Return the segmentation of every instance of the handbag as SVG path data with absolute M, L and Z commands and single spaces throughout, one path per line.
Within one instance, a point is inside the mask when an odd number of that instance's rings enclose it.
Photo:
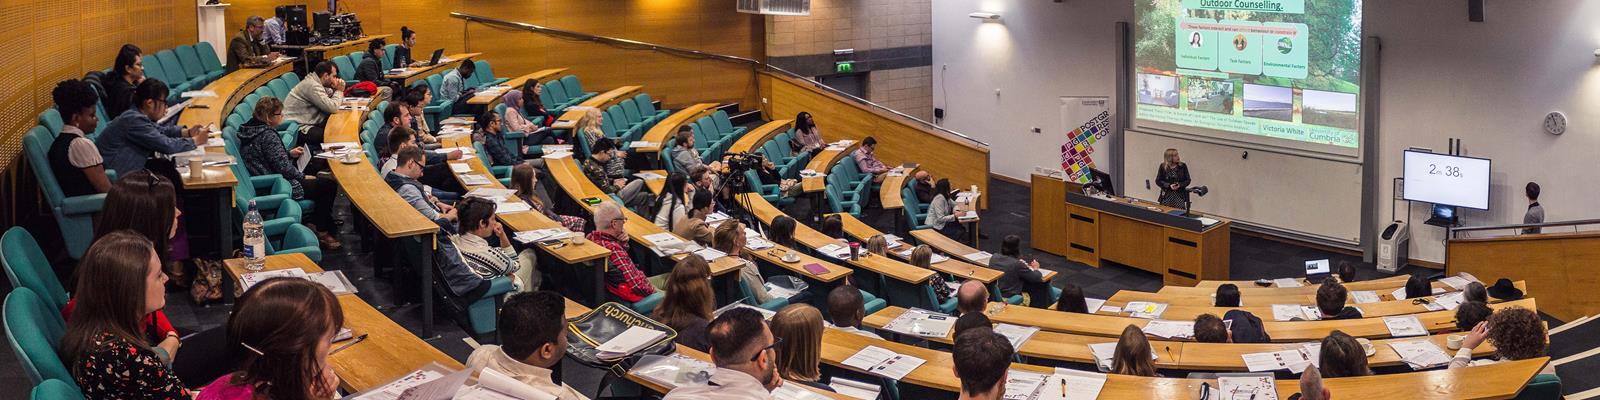
M 620 377 L 624 375 L 643 355 L 668 355 L 675 351 L 674 341 L 677 335 L 676 331 L 665 325 L 638 313 L 630 307 L 614 302 L 607 302 L 584 314 L 568 321 L 568 341 L 567 356 L 589 367 L 608 370 Z M 668 333 L 664 337 L 638 351 L 619 358 L 610 359 L 600 358 L 597 347 L 622 333 L 633 326 L 637 326 Z
M 203 304 L 222 299 L 222 287 L 225 283 L 223 276 L 224 265 L 221 261 L 196 258 L 192 260 L 196 268 L 189 290 L 192 300 L 197 304 Z

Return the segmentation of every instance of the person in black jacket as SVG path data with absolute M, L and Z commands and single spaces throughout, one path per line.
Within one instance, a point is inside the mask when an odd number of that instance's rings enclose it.
M 1164 205 L 1176 208 L 1185 208 L 1190 199 L 1187 189 L 1191 182 L 1190 175 L 1185 163 L 1181 162 L 1177 149 L 1168 148 L 1164 154 L 1164 162 L 1158 166 L 1156 181 L 1160 189 L 1159 202 Z
M 1048 281 L 1044 280 L 1039 263 L 1035 260 L 1025 263 L 1020 258 L 1020 238 L 1016 235 L 1008 235 L 1003 240 L 1000 254 L 995 255 L 990 259 L 989 267 L 998 270 L 1003 273 L 998 282 L 999 289 L 1004 297 L 1009 297 L 1026 292 L 1030 297 L 1029 307 L 1047 308 L 1052 302 Z
M 275 128 L 283 121 L 282 102 L 276 98 L 268 96 L 258 100 L 251 119 L 239 127 L 237 135 L 241 159 L 250 175 L 278 175 L 290 183 L 292 198 L 297 200 L 310 199 L 314 202 L 309 220 L 306 225 L 315 232 L 322 247 L 333 251 L 343 246 L 328 230 L 334 226 L 331 211 L 334 200 L 335 188 L 334 183 L 306 175 L 298 168 L 293 160 L 302 156 L 306 149 L 299 146 L 291 150 L 285 149 L 279 131 Z
M 919 170 L 914 175 L 912 183 L 914 193 L 920 204 L 927 204 L 932 202 L 935 195 L 933 181 L 929 172 Z
M 104 104 L 107 117 L 114 118 L 132 107 L 133 101 L 134 88 L 146 78 L 142 61 L 142 49 L 132 44 L 125 44 L 120 49 L 111 72 L 103 82 L 106 93 Z
M 401 41 L 394 51 L 393 64 L 393 68 L 403 68 L 412 66 L 417 61 L 412 58 L 411 51 L 415 44 L 416 39 L 415 36 L 416 32 L 410 29 L 406 26 L 401 26 Z
M 369 42 L 367 55 L 356 68 L 354 78 L 358 81 L 369 81 L 380 87 L 390 87 L 394 93 L 399 93 L 400 87 L 396 82 L 385 78 L 384 70 L 381 61 L 385 56 L 385 42 L 380 39 Z
M 1348 296 L 1348 290 L 1341 284 L 1330 280 L 1323 283 L 1317 292 L 1316 298 L 1317 306 L 1324 320 L 1362 319 L 1362 313 L 1358 308 L 1345 306 Z

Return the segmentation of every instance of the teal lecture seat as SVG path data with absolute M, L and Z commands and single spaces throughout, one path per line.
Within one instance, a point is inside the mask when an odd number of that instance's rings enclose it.
M 83 395 L 79 389 L 73 385 L 57 379 L 49 379 L 34 387 L 30 396 L 30 400 L 84 400 Z
M 32 383 L 36 385 L 46 380 L 51 379 L 73 382 L 71 374 L 57 354 L 64 331 L 64 322 L 60 319 L 60 310 L 49 308 L 32 290 L 25 288 L 16 288 L 6 296 L 3 307 L 4 333 L 11 348 Z
M 208 74 L 215 73 L 219 78 L 225 71 L 225 67 L 221 62 L 215 49 L 211 46 L 209 42 L 198 42 L 194 46 L 202 66 L 208 71 Z
M 48 308 L 60 310 L 64 308 L 69 300 L 69 296 L 58 279 L 49 261 L 30 232 L 21 227 L 11 227 L 0 238 L 0 262 L 12 287 L 21 287 L 30 289 L 44 301 Z
M 69 254 L 74 259 L 80 259 L 92 240 L 94 219 L 103 206 L 106 194 L 95 194 L 70 197 L 65 196 L 48 161 L 48 152 L 54 137 L 43 126 L 34 126 L 23 139 L 24 152 L 48 204 L 53 215 L 60 229 Z

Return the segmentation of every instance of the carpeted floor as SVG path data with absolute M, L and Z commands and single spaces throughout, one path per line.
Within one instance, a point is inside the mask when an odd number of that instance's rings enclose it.
M 1052 283 L 1057 286 L 1070 282 L 1083 288 L 1088 297 L 1105 298 L 1120 290 L 1157 291 L 1161 286 L 1161 276 L 1122 266 L 1109 265 L 1097 268 L 1067 261 L 1062 257 L 1032 250 L 1029 245 L 1030 195 L 1027 187 L 993 179 L 989 186 L 990 208 L 983 215 L 982 231 L 988 236 L 981 241 L 981 250 L 997 252 L 1001 240 L 1008 235 L 1019 235 L 1024 243 L 1023 259 L 1037 259 L 1044 267 L 1060 272 Z M 1358 273 L 1365 279 L 1383 276 L 1369 264 L 1361 264 L 1358 257 L 1324 251 L 1260 238 L 1235 232 L 1232 238 L 1231 276 L 1234 280 L 1292 276 L 1300 273 L 1304 260 L 1327 258 L 1358 263 L 1361 267 Z M 344 271 L 359 289 L 359 296 L 414 333 L 421 332 L 422 321 L 420 306 L 386 307 L 394 305 L 395 292 L 385 280 L 373 278 L 372 253 L 361 248 L 359 241 L 345 229 L 345 249 L 326 252 L 321 264 L 324 269 Z M 218 327 L 226 322 L 229 306 L 220 304 L 195 305 L 185 293 L 173 292 L 169 297 L 166 311 L 171 321 L 182 331 L 196 331 Z M 427 341 L 455 358 L 464 361 L 472 349 L 463 339 L 467 336 L 446 311 L 439 311 L 433 326 L 436 337 Z M 10 348 L 0 348 L 0 399 L 25 398 L 29 384 Z M 565 381 L 592 396 L 601 376 L 600 371 L 569 365 L 564 375 Z M 893 214 L 873 209 L 863 215 L 863 219 L 886 233 L 894 228 Z M 1434 270 L 1409 267 L 1401 273 L 1434 274 Z

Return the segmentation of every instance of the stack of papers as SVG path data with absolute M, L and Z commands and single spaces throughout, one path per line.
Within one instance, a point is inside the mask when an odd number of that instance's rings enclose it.
M 1122 309 L 1122 311 L 1130 313 L 1132 317 L 1138 318 L 1153 319 L 1159 318 L 1167 308 L 1168 304 L 1140 301 L 1128 302 Z
M 1286 369 L 1297 374 L 1304 370 L 1309 365 L 1314 365 L 1317 361 L 1316 354 L 1312 354 L 1304 347 L 1295 348 L 1272 352 L 1242 354 L 1243 359 L 1249 371 L 1258 372 Z M 1319 351 L 1321 344 L 1317 344 Z
M 759 313 L 762 314 L 764 319 L 769 320 L 777 313 L 775 311 L 753 306 L 743 303 L 742 298 L 741 301 L 737 301 L 714 311 L 714 316 L 719 316 L 726 311 L 738 308 L 745 308 L 754 310 Z
M 1023 344 L 1035 334 L 1040 331 L 1040 328 L 1032 326 L 1022 326 L 1003 323 L 998 323 L 993 328 L 993 332 L 1000 334 L 1006 337 L 1011 344 L 1014 350 L 1020 350 Z
M 685 251 L 688 244 L 676 236 L 670 233 L 664 232 L 643 236 L 645 240 L 651 243 L 653 248 L 665 254 L 676 254 Z
M 209 90 L 193 90 L 189 91 L 181 92 L 180 96 L 184 98 L 192 98 L 213 97 L 217 97 L 218 95 L 215 91 Z
M 459 174 L 458 176 L 462 184 L 468 186 L 474 186 L 489 185 L 494 181 L 480 175 L 472 174 Z
M 829 386 L 833 388 L 837 393 L 854 398 L 865 400 L 874 400 L 878 398 L 881 391 L 881 386 L 837 377 L 830 378 Z
M 1438 281 L 1452 287 L 1456 290 L 1464 290 L 1468 284 L 1469 284 L 1475 281 L 1469 278 L 1459 275 L 1453 276 L 1439 279 Z
M 498 201 L 501 199 L 515 195 L 515 190 L 500 188 L 477 188 L 469 191 L 465 196 L 472 197 L 478 197 Z M 452 164 L 453 169 L 458 164 Z
M 496 400 L 507 399 L 522 400 L 556 400 L 556 396 L 539 390 L 520 382 L 506 374 L 490 368 L 484 368 L 479 373 L 477 385 L 464 389 L 455 395 L 454 400 Z
M 907 310 L 884 326 L 884 330 L 923 337 L 943 338 L 948 335 L 957 318 L 944 314 L 921 309 L 913 308 Z
M 555 239 L 560 239 L 577 235 L 581 233 L 574 232 L 561 228 L 548 228 L 530 231 L 519 231 L 512 235 L 512 239 L 522 243 L 529 243 L 546 240 Z
M 1358 304 L 1374 303 L 1382 301 L 1380 297 L 1375 291 L 1351 291 L 1351 297 L 1354 302 Z
M 452 116 L 454 117 L 447 118 L 439 122 L 440 125 L 469 125 L 473 123 L 474 120 L 466 118 L 457 116 Z
M 705 217 L 704 220 L 708 225 L 716 225 L 731 218 L 729 216 L 722 212 L 713 212 Z M 753 235 L 760 238 L 761 234 L 747 227 L 746 229 L 747 233 L 747 238 L 751 236 L 751 232 L 756 233 Z
M 507 214 L 512 213 L 527 212 L 532 210 L 531 205 L 525 202 L 518 200 L 514 200 L 512 201 L 498 201 L 497 203 L 496 214 Z
M 1106 303 L 1106 299 L 1085 298 L 1085 303 L 1086 307 L 1085 310 L 1089 313 L 1095 313 L 1100 310 L 1104 305 Z M 1119 309 L 1115 312 L 1120 312 L 1120 307 Z
M 1113 364 L 1112 362 L 1117 344 L 1116 342 L 1110 342 L 1106 343 L 1101 343 L 1089 344 L 1088 346 L 1096 360 L 1097 365 L 1103 370 L 1109 371 Z M 1150 352 L 1152 360 L 1158 360 L 1159 356 L 1152 349 Z
M 638 326 L 633 326 L 602 344 L 596 347 L 598 357 L 605 359 L 616 359 L 634 353 L 657 342 L 667 336 L 666 332 L 659 331 Z
M 1095 400 L 1103 388 L 1107 378 L 1105 374 L 1091 372 L 1057 368 L 1054 375 L 1047 377 L 1034 400 Z
M 1192 338 L 1194 335 L 1194 321 L 1182 321 L 1152 320 L 1143 329 L 1145 333 L 1149 335 L 1168 339 L 1179 338 Z
M 320 284 L 326 287 L 336 295 L 352 294 L 357 293 L 357 290 L 344 274 L 340 271 L 335 270 L 311 274 L 307 274 L 305 278 L 312 281 Z
M 728 255 L 720 250 L 704 247 L 698 250 L 692 252 L 702 257 L 705 261 L 709 263 Z
M 665 356 L 646 355 L 641 359 L 629 373 L 670 388 L 698 384 L 702 385 L 706 383 L 711 373 L 717 368 L 711 363 L 691 358 L 678 353 Z
M 1431 311 L 1454 310 L 1465 302 L 1464 296 L 1464 292 L 1452 292 L 1435 296 L 1435 300 L 1425 305 L 1426 309 Z
M 962 258 L 963 258 L 977 264 L 987 266 L 992 256 L 991 252 L 979 251 L 969 254 L 963 255 Z
M 764 283 L 763 285 L 769 294 L 775 298 L 791 298 L 799 293 L 799 291 L 789 288 L 772 284 L 773 283 Z
M 1298 280 L 1294 278 L 1279 278 L 1273 280 L 1274 286 L 1280 288 L 1286 288 L 1303 287 L 1304 285 Z
M 833 151 L 842 151 L 848 148 L 855 141 L 853 140 L 844 139 L 846 140 L 840 140 L 836 142 L 828 144 L 826 150 Z
M 1047 375 L 1033 372 L 1010 369 L 1007 374 L 1007 379 L 1005 386 L 1003 399 L 1008 400 L 1032 400 L 1048 377 Z
M 1278 396 L 1273 375 L 1269 374 L 1264 374 L 1256 376 L 1243 376 L 1231 375 L 1219 375 L 1218 382 L 1220 393 L 1219 399 L 1240 400 L 1277 400 Z
M 1383 322 L 1393 337 L 1402 337 L 1426 335 L 1428 331 L 1426 329 L 1415 315 L 1383 317 Z
M 1390 345 L 1399 356 L 1414 370 L 1419 370 L 1447 364 L 1453 359 L 1429 340 L 1416 340 L 1414 341 L 1391 341 Z
M 1274 320 L 1279 321 L 1312 320 L 1320 320 L 1320 310 L 1313 306 L 1306 306 L 1294 304 L 1273 304 L 1272 307 Z
M 240 293 L 247 291 L 256 284 L 271 278 L 282 277 L 289 277 L 305 279 L 307 275 L 303 269 L 296 268 L 244 273 L 240 277 Z
M 757 237 L 758 238 L 747 238 L 746 248 L 754 251 L 768 249 L 776 246 L 776 244 L 765 239 Z
M 646 147 L 656 148 L 660 147 L 658 143 L 640 140 L 631 142 L 628 147 L 630 149 L 647 148 Z
M 844 365 L 854 367 L 867 372 L 895 380 L 900 380 L 926 362 L 926 360 L 911 356 L 897 353 L 890 350 L 875 346 L 868 346 L 843 361 Z
M 460 174 L 471 174 L 473 171 L 470 165 L 463 163 L 449 163 L 448 165 L 453 173 Z M 469 192 L 469 196 L 471 195 Z
M 848 247 L 840 244 L 829 244 L 816 248 L 816 251 L 825 255 L 841 260 L 845 260 L 849 259 L 850 251 Z
M 813 170 L 809 169 L 803 169 L 800 173 L 801 178 L 806 178 L 821 177 L 825 175 Z

